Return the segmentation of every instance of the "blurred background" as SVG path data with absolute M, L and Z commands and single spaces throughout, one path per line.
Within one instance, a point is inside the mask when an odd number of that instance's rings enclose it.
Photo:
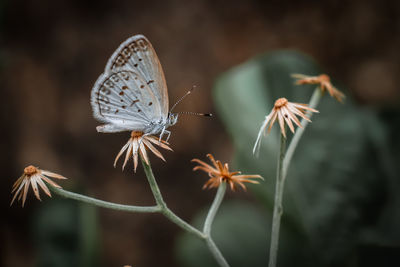
M 29 164 L 65 175 L 70 179 L 61 183 L 64 188 L 112 202 L 141 205 L 153 205 L 153 199 L 141 168 L 134 175 L 131 161 L 124 172 L 112 166 L 114 158 L 129 137 L 129 133 L 100 134 L 94 129 L 98 124 L 92 116 L 89 99 L 92 86 L 102 72 L 109 57 L 122 41 L 141 32 L 151 41 L 163 66 L 169 90 L 170 104 L 174 102 L 195 84 L 198 89 L 177 107 L 178 111 L 212 112 L 216 115 L 212 118 L 181 116 L 177 125 L 173 127 L 170 142 L 174 152 L 163 151 L 166 163 L 155 157 L 151 157 L 154 172 L 165 199 L 170 208 L 187 221 L 192 221 L 213 200 L 214 192 L 201 190 L 207 175 L 192 172 L 191 158 L 204 159 L 208 152 L 220 160 L 231 163 L 237 151 L 225 106 L 235 109 L 235 100 L 223 102 L 213 90 L 221 74 L 261 54 L 287 49 L 307 54 L 327 73 L 343 87 L 353 108 L 373 114 L 382 129 L 377 135 L 385 135 L 380 144 L 388 149 L 381 166 L 370 165 L 375 176 L 367 186 L 377 194 L 364 193 L 364 198 L 351 201 L 364 204 L 362 215 L 358 216 L 356 210 L 345 215 L 364 225 L 373 225 L 389 204 L 394 212 L 400 208 L 392 198 L 399 194 L 397 165 L 399 143 L 396 139 L 399 120 L 398 108 L 400 75 L 400 3 L 396 1 L 215 1 L 44 1 L 1 0 L 0 5 L 0 86 L 3 102 L 1 106 L 1 163 L 4 171 L 0 197 L 2 210 L 0 264 L 4 266 L 121 266 L 128 264 L 135 266 L 205 266 L 197 262 L 205 253 L 186 252 L 178 247 L 186 244 L 179 228 L 159 215 L 132 214 L 92 208 L 55 197 L 50 201 L 46 196 L 41 204 L 30 193 L 24 209 L 17 203 L 9 208 L 11 185 Z M 354 245 L 332 261 L 336 251 L 322 259 L 320 265 L 305 256 L 303 266 L 368 266 L 385 258 L 388 267 L 400 252 L 398 231 L 389 242 L 383 235 L 374 236 L 372 243 L 379 246 L 356 246 L 361 242 L 355 237 L 349 241 Z M 227 200 L 238 200 L 258 206 L 262 219 L 269 222 L 268 198 L 260 197 L 260 190 L 228 193 Z M 384 176 L 386 166 L 394 184 L 374 180 Z M 371 161 L 378 162 L 381 155 L 367 149 L 361 153 L 375 156 Z M 256 135 L 257 126 L 247 142 L 250 150 Z M 397 221 L 386 212 L 386 220 L 395 226 Z M 258 169 L 243 167 L 248 173 L 259 173 Z M 336 227 L 334 223 L 323 231 L 327 234 Z M 259 125 L 263 118 L 262 113 L 253 123 Z M 337 113 L 336 119 L 345 118 L 347 114 Z M 250 83 L 245 95 L 252 95 Z M 262 112 L 266 113 L 272 106 L 264 106 Z M 297 238 L 295 244 L 302 246 L 302 239 Z M 246 166 L 237 159 L 235 166 Z M 273 189 L 273 179 L 266 183 Z M 370 262 L 365 255 L 373 255 Z M 341 247 L 341 242 L 330 245 Z M 267 225 L 263 231 L 270 232 Z M 238 219 L 244 217 L 237 212 Z

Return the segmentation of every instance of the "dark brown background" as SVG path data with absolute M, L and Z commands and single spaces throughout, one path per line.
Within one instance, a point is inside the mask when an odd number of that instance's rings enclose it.
M 146 35 L 157 51 L 165 72 L 169 89 L 170 102 L 173 102 L 195 84 L 199 88 L 193 95 L 180 104 L 177 110 L 188 111 L 214 112 L 211 88 L 220 73 L 258 54 L 278 49 L 291 48 L 310 54 L 333 76 L 349 87 L 352 93 L 361 104 L 376 106 L 391 105 L 399 95 L 400 48 L 400 5 L 398 1 L 285 1 L 159 1 L 2 1 L 0 7 L 1 12 L 0 86 L 2 95 L 1 116 L 1 158 L 3 174 L 1 197 L 3 219 L 1 227 L 2 250 L 1 263 L 5 266 L 32 266 L 36 258 L 29 225 L 33 213 L 40 209 L 40 203 L 33 199 L 31 192 L 26 207 L 22 209 L 17 205 L 9 208 L 11 185 L 26 165 L 32 164 L 63 174 L 71 179 L 61 184 L 67 188 L 72 184 L 84 187 L 88 195 L 115 202 L 137 204 L 152 204 L 153 200 L 141 170 L 133 176 L 131 162 L 125 173 L 112 167 L 113 158 L 128 138 L 128 133 L 108 135 L 95 133 L 97 122 L 92 118 L 89 100 L 91 87 L 104 68 L 108 58 L 123 40 L 137 33 Z M 214 192 L 200 190 L 206 178 L 203 174 L 192 173 L 190 159 L 203 157 L 210 152 L 223 161 L 230 161 L 232 149 L 227 135 L 217 115 L 212 119 L 181 116 L 178 124 L 172 128 L 171 144 L 175 152 L 163 151 L 167 164 L 152 156 L 153 168 L 168 205 L 186 220 L 190 220 L 199 209 L 209 204 Z M 101 260 L 103 266 L 121 266 L 128 263 L 138 266 L 176 266 L 172 246 L 180 230 L 159 215 L 129 214 L 99 209 L 101 240 Z M 241 192 L 227 197 L 251 197 Z

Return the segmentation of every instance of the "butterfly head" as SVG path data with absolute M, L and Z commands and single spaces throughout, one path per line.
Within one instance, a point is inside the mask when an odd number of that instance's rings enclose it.
M 178 114 L 176 113 L 169 113 L 168 117 L 168 121 L 167 122 L 169 126 L 175 125 L 177 122 L 178 118 Z

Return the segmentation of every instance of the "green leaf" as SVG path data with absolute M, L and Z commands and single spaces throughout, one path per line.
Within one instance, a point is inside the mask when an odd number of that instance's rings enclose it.
M 358 107 L 348 95 L 343 105 L 325 93 L 317 109 L 321 112 L 312 116 L 313 121 L 307 128 L 294 155 L 286 180 L 284 198 L 284 214 L 282 219 L 281 238 L 278 259 L 279 266 L 350 266 L 358 260 L 360 247 L 374 245 L 380 232 L 373 226 L 380 214 L 382 196 L 385 194 L 385 168 L 377 161 L 377 148 L 386 143 L 386 130 L 379 121 L 375 113 Z M 263 139 L 259 158 L 255 158 L 252 154 L 254 143 L 263 120 L 271 110 L 276 99 L 284 97 L 293 102 L 308 103 L 315 87 L 294 85 L 294 80 L 290 75 L 296 73 L 311 75 L 318 75 L 322 73 L 321 68 L 309 57 L 293 51 L 279 51 L 253 59 L 225 73 L 217 80 L 214 93 L 218 113 L 232 139 L 235 150 L 234 158 L 235 168 L 247 174 L 261 174 L 266 180 L 260 185 L 251 185 L 251 189 L 264 206 L 264 216 L 269 217 L 272 212 L 278 149 L 278 127 L 274 126 L 270 134 Z M 233 235 L 244 230 L 239 225 L 229 234 Z M 333 84 L 340 90 L 346 93 L 342 86 L 333 79 Z M 265 252 L 257 262 L 266 259 L 269 253 Z M 254 242 L 250 247 L 255 248 L 261 244 Z M 269 225 L 264 222 L 264 228 L 270 232 Z M 226 258 L 233 257 L 227 252 Z M 222 243 L 221 250 L 226 250 Z M 235 267 L 237 262 L 230 262 Z M 269 244 L 269 240 L 265 240 L 265 244 Z

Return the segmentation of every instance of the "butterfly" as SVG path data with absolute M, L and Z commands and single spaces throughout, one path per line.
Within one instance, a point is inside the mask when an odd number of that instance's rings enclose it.
M 135 35 L 124 41 L 112 55 L 108 61 L 104 71 L 99 77 L 92 88 L 91 95 L 91 103 L 94 117 L 104 124 L 96 127 L 98 132 L 109 133 L 127 131 L 133 131 L 142 132 L 144 136 L 160 134 L 160 141 L 164 134 L 168 134 L 167 141 L 171 133 L 166 129 L 175 124 L 178 119 L 178 114 L 169 112 L 169 103 L 167 86 L 162 68 L 156 53 L 151 44 L 145 36 L 141 35 Z

